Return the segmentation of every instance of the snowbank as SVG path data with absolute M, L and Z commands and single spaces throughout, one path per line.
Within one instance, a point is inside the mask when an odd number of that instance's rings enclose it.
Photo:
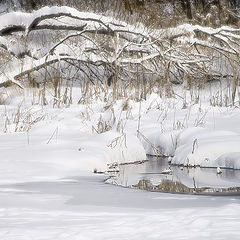
M 234 168 L 240 168 L 239 161 L 235 162 L 240 152 L 240 135 L 233 132 L 227 131 L 212 131 L 208 129 L 200 128 L 190 128 L 185 130 L 179 135 L 178 140 L 178 144 L 175 153 L 175 155 L 172 160 L 172 164 L 178 164 L 188 166 L 215 167 Z M 233 152 L 239 152 L 237 156 L 235 153 L 235 157 L 231 157 Z
M 52 180 L 70 176 L 87 175 L 92 174 L 93 170 L 104 171 L 110 163 L 132 162 L 146 160 L 146 154 L 172 156 L 172 164 L 190 166 L 215 167 L 240 169 L 240 144 L 239 109 L 217 108 L 196 104 L 183 109 L 182 102 L 177 99 L 161 99 L 157 94 L 153 94 L 146 100 L 140 102 L 130 101 L 126 104 L 126 99 L 119 100 L 110 105 L 103 101 L 99 100 L 90 104 L 76 104 L 78 97 L 74 98 L 75 103 L 67 108 L 52 108 L 50 99 L 47 106 L 32 105 L 32 93 L 25 94 L 23 103 L 21 97 L 10 99 L 9 106 L 0 106 L 1 122 L 0 146 L 1 156 L 0 182 L 14 182 L 48 180 Z M 29 131 L 19 132 L 27 123 L 32 126 Z M 75 88 L 72 93 L 79 94 L 79 89 Z M 18 116 L 20 123 L 15 123 Z

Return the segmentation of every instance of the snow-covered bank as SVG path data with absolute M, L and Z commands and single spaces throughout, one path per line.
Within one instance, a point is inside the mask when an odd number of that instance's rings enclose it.
M 219 107 L 210 106 L 207 102 L 199 104 L 195 104 L 191 105 L 185 109 L 182 109 L 182 102 L 177 99 L 174 100 L 170 99 L 165 103 L 156 97 L 155 106 L 151 105 L 152 109 L 147 108 L 141 119 L 141 126 L 140 130 L 142 134 L 139 137 L 142 142 L 147 154 L 154 155 L 161 155 L 173 157 L 170 163 L 174 164 L 188 166 L 216 167 L 240 169 L 240 129 L 239 124 L 240 120 L 239 109 L 232 107 Z
M 118 131 L 114 128 L 110 131 L 105 130 L 105 123 L 110 126 L 111 114 L 104 112 L 104 106 L 102 102 L 86 105 L 81 105 L 74 104 L 67 108 L 53 108 L 49 105 L 41 108 L 37 105 L 32 105 L 31 98 L 27 93 L 18 99 L 14 98 L 10 104 L 5 106 L 0 106 L 1 123 L 0 144 L 1 157 L 0 182 L 7 182 L 44 181 L 57 179 L 69 176 L 86 175 L 91 175 L 96 168 L 97 172 L 106 170 L 108 164 L 118 162 L 131 162 L 140 161 L 146 159 L 146 153 L 135 133 Z
M 0 133 L 0 140 L 1 144 L 0 148 L 1 154 L 0 182 L 16 182 L 52 180 L 68 176 L 87 175 L 92 174 L 95 168 L 100 171 L 107 169 L 107 164 L 115 162 L 119 162 L 138 161 L 146 158 L 145 152 L 137 137 L 131 134 L 124 134 L 112 131 L 101 134 L 93 133 L 91 131 L 92 126 L 86 127 L 87 123 L 82 121 L 80 114 L 74 107 L 67 109 L 49 111 L 46 119 L 32 127 L 29 132 L 20 132 Z M 8 127 L 15 129 L 15 126 L 12 125 Z
M 172 160 L 172 164 L 181 164 L 187 166 L 194 166 L 198 165 L 202 167 L 218 167 L 240 169 L 240 160 L 239 156 L 240 152 L 240 134 L 232 131 L 215 131 L 208 128 L 191 128 L 182 132 L 177 140 L 178 140 L 178 146 L 176 149 L 175 155 Z
M 127 162 L 128 160 L 137 161 L 145 159 L 145 153 L 142 147 L 139 143 L 136 137 L 130 135 L 126 137 L 126 144 L 121 148 L 117 146 L 113 149 L 107 145 L 112 144 L 113 140 L 119 137 L 119 134 L 112 133 L 99 136 L 85 133 L 81 133 L 76 135 L 72 134 L 63 134 L 59 129 L 61 136 L 58 136 L 58 143 L 55 138 L 48 145 L 47 143 L 53 131 L 49 131 L 49 135 L 45 136 L 34 134 L 29 135 L 30 141 L 34 141 L 37 137 L 38 141 L 39 142 L 27 144 L 28 138 L 26 134 L 1 135 L 0 140 L 5 146 L 1 145 L 1 162 L 0 179 L 1 183 L 9 182 L 44 181 L 57 179 L 68 176 L 87 175 L 92 174 L 95 168 L 99 171 L 106 170 L 108 164 L 114 162 Z M 42 137 L 42 141 L 38 140 Z M 127 144 L 129 140 L 131 143 Z
M 240 116 L 238 108 L 210 106 L 207 100 L 197 104 L 191 104 L 183 109 L 183 101 L 178 98 L 161 98 L 156 94 L 151 94 L 147 99 L 140 102 L 123 99 L 111 104 L 100 100 L 87 104 L 76 104 L 78 97 L 76 97 L 73 104 L 67 107 L 51 108 L 51 98 L 49 94 L 49 105 L 41 107 L 37 104 L 33 104 L 32 94 L 27 91 L 18 98 L 9 99 L 9 105 L 0 107 L 1 123 L 0 145 L 1 155 L 1 161 L 0 176 L 1 182 L 11 182 L 51 180 L 69 176 L 92 174 L 93 170 L 101 171 L 107 169 L 107 164 L 114 163 L 140 161 L 146 159 L 146 154 L 172 156 L 172 163 L 195 166 L 231 168 L 240 169 L 240 163 L 239 155 L 240 149 Z M 76 87 L 73 92 L 79 97 L 79 91 Z M 207 92 L 203 90 L 202 96 L 206 96 Z M 177 94 L 182 94 L 180 89 Z

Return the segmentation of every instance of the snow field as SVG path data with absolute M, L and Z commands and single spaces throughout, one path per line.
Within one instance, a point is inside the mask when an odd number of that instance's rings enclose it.
M 228 198 L 220 197 L 209 197 L 178 195 L 155 193 L 112 186 L 104 184 L 102 176 L 94 176 L 87 177 L 79 176 L 74 178 L 64 179 L 60 181 L 38 182 L 33 182 L 17 184 L 8 184 L 0 186 L 0 236 L 2 240 L 29 239 L 42 239 L 51 240 L 56 238 L 60 240 L 95 239 L 140 239 L 200 239 L 204 238 L 219 239 L 226 239 L 230 237 L 235 240 L 239 238 L 239 213 L 240 207 L 238 203 L 239 198 L 233 197 Z

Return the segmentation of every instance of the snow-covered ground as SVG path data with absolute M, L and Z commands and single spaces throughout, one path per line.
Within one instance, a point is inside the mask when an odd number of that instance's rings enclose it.
M 211 106 L 207 98 L 208 90 L 203 90 L 199 103 L 195 104 L 190 100 L 186 100 L 188 104 L 183 110 L 183 100 L 178 97 L 184 94 L 181 89 L 175 90 L 179 92 L 176 98 L 161 98 L 156 94 L 152 94 L 145 100 L 138 102 L 124 99 L 118 100 L 114 103 L 104 102 L 100 98 L 87 104 L 77 104 L 79 97 L 79 88 L 74 88 L 73 93 L 75 97 L 72 105 L 66 107 L 52 108 L 53 98 L 49 93 L 48 100 L 49 104 L 45 106 L 35 104 L 31 90 L 27 90 L 18 97 L 8 99 L 9 104 L 0 106 L 0 122 L 1 126 L 0 141 L 1 159 L 0 178 L 2 182 L 34 181 L 54 179 L 78 174 L 76 173 L 90 174 L 95 168 L 99 171 L 106 170 L 108 164 L 113 163 L 142 161 L 146 159 L 146 154 L 172 156 L 172 164 L 197 165 L 205 167 L 215 167 L 240 169 L 240 124 L 239 126 L 240 116 L 238 107 L 227 107 Z
M 240 206 L 238 197 L 206 197 L 171 194 L 155 193 L 117 187 L 110 185 L 104 184 L 102 176 L 78 177 L 45 182 L 32 182 L 17 184 L 8 184 L 0 186 L 0 238 L 4 240 L 53 239 L 63 240 L 100 239 L 181 239 L 201 239 L 205 238 L 218 239 L 239 239 L 240 229 L 239 231 L 240 220 L 239 216 Z
M 27 91 L 23 95 L 8 100 L 9 104 L 0 106 L 1 116 L 0 153 L 0 238 L 4 240 L 53 239 L 63 240 L 96 239 L 201 239 L 205 238 L 218 239 L 239 239 L 240 213 L 239 197 L 210 197 L 156 193 L 118 187 L 104 183 L 105 176 L 93 174 L 94 169 L 105 170 L 108 163 L 119 162 L 132 162 L 146 159 L 146 153 L 160 153 L 173 156 L 173 163 L 185 163 L 186 159 L 190 159 L 189 163 L 204 164 L 208 162 L 209 166 L 221 166 L 239 168 L 238 162 L 240 122 L 239 108 L 210 106 L 207 100 L 193 105 L 189 100 L 186 108 L 182 110 L 183 100 L 177 97 L 171 99 L 161 98 L 155 93 L 140 102 L 128 101 L 127 108 L 125 99 L 119 100 L 109 108 L 104 101 L 97 100 L 88 104 L 77 104 L 77 97 L 70 107 L 53 108 L 50 96 L 48 106 L 33 104 L 32 93 Z M 74 89 L 75 94 L 79 93 L 79 89 Z M 178 89 L 178 95 L 184 94 Z M 236 160 L 230 162 L 229 157 Z
M 238 60 L 237 29 L 222 27 L 217 29 L 186 25 L 170 29 L 164 29 L 151 33 L 140 24 L 136 27 L 109 17 L 81 11 L 67 7 L 46 7 L 32 13 L 13 12 L 0 15 L 0 42 L 4 52 L 2 60 L 0 85 L 0 240 L 39 240 L 138 239 L 239 239 L 240 229 L 240 205 L 238 196 L 218 197 L 155 193 L 113 186 L 104 182 L 106 176 L 92 173 L 106 170 L 110 163 L 131 162 L 146 160 L 146 154 L 169 156 L 171 163 L 177 165 L 240 169 L 240 131 L 239 88 L 237 81 L 238 70 L 219 57 L 220 64 L 210 61 L 215 56 L 208 56 L 206 50 L 201 54 L 185 55 L 186 51 L 198 45 L 217 49 L 227 53 Z M 150 60 L 161 57 L 188 73 L 197 67 L 197 72 L 210 65 L 209 71 L 220 73 L 218 81 L 206 83 L 200 78 L 202 85 L 197 88 L 191 85 L 188 91 L 185 82 L 182 86 L 164 90 L 165 86 L 139 86 L 140 81 L 130 88 L 121 86 L 116 90 L 123 91 L 118 95 L 104 83 L 113 75 L 110 69 L 98 69 L 95 65 L 99 62 L 111 66 L 119 63 L 120 67 L 133 64 L 145 64 L 151 71 Z M 60 29 L 73 29 L 75 37 L 88 32 L 108 34 L 115 30 L 118 36 L 115 40 L 105 44 L 104 39 L 95 37 L 85 40 L 63 44 L 71 35 L 58 36 L 52 43 L 50 31 L 45 35 L 30 35 L 31 31 L 43 28 L 50 29 L 54 27 Z M 47 76 L 52 64 L 65 59 L 85 63 L 84 71 L 90 60 L 94 68 L 89 67 L 86 75 L 76 75 L 69 70 L 66 85 L 60 90 L 59 74 Z M 178 37 L 175 45 L 171 45 L 159 49 L 158 38 L 173 38 Z M 146 49 L 148 54 L 138 58 L 121 55 L 126 50 L 138 51 Z M 27 75 L 39 88 L 27 89 L 23 78 Z M 97 80 L 93 86 L 91 77 L 96 71 L 103 79 L 103 85 Z M 149 88 L 146 99 L 139 100 L 139 96 L 144 92 L 141 87 Z M 202 41 L 197 39 L 196 30 L 204 35 Z M 217 44 L 206 36 L 224 40 Z M 200 178 L 207 182 L 209 176 L 199 174 Z M 155 63 L 154 68 L 160 77 L 164 69 L 155 69 Z M 120 34 L 126 40 L 117 42 Z M 148 76 L 143 80 L 156 81 Z M 74 101 L 69 105 L 71 92 Z M 64 69 L 58 72 L 64 75 Z M 167 92 L 171 97 L 163 96 Z M 62 68 L 60 63 L 56 68 Z M 76 36 L 75 31 L 80 31 Z

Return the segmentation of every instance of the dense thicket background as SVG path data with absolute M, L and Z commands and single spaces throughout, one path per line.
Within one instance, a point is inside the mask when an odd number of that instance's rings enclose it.
M 136 18 L 149 24 L 159 25 L 162 27 L 173 26 L 180 23 L 188 21 L 197 24 L 214 26 L 227 25 L 239 25 L 238 9 L 240 6 L 240 0 L 98 0 L 100 1 L 92 0 L 36 0 L 1 0 L 2 6 L 1 12 L 6 11 L 10 11 L 13 9 L 24 9 L 25 11 L 29 11 L 40 8 L 41 6 L 62 5 L 67 5 L 83 10 L 92 10 L 90 11 L 105 13 L 117 15 L 124 18 L 128 17 L 135 20 Z

